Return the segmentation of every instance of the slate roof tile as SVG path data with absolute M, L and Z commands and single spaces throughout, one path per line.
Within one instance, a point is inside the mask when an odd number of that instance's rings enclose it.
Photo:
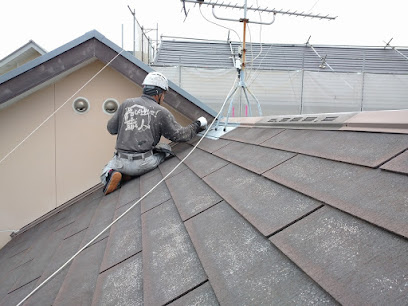
M 142 214 L 147 211 L 165 202 L 171 198 L 171 196 L 165 184 L 162 183 L 157 186 L 158 187 L 145 197 L 141 202 L 141 210 Z M 163 177 L 160 172 L 160 170 L 156 168 L 154 171 L 156 175 L 151 175 L 146 177 L 144 176 L 141 177 L 141 198 L 146 194 L 155 186 L 161 181 Z
M 234 165 L 231 164 L 204 178 L 204 181 L 219 194 L 244 217 L 264 235 L 269 236 L 314 210 L 322 205 L 322 203 L 273 182 L 265 178 Z
M 212 153 L 222 148 L 230 143 L 231 143 L 231 141 L 223 139 L 217 139 L 217 141 L 212 140 L 207 138 L 196 137 L 188 143 L 192 144 L 191 145 L 195 146 L 198 142 L 201 138 L 202 139 L 198 146 L 198 148 L 199 148 L 210 153 Z
M 141 213 L 140 205 L 136 205 L 125 215 L 120 220 L 120 222 L 116 222 L 110 229 L 108 241 L 100 272 L 102 272 L 136 254 L 142 251 Z M 115 220 L 129 209 L 133 205 L 131 203 L 116 210 L 114 217 Z
M 19 289 L 12 292 L 0 300 L 0 305 L 16 305 L 27 295 L 35 288 L 35 280 Z
M 208 279 L 197 256 L 187 232 L 174 204 L 173 200 L 169 200 L 142 215 L 143 247 L 143 269 L 144 291 L 144 300 L 147 305 L 162 305 L 172 301 Z
M 178 175 L 166 181 L 168 187 L 182 219 L 184 221 L 221 201 L 221 197 L 217 194 L 195 174 L 189 169 L 187 169 Z M 192 188 L 186 188 L 186 186 L 192 186 Z
M 67 233 L 65 239 L 74 235 L 77 233 L 87 229 L 96 210 L 100 202 L 100 198 L 97 198 L 88 203 L 82 203 L 82 213 L 80 209 L 80 213 L 75 220 L 74 226 L 70 226 L 70 230 Z
M 222 202 L 186 222 L 186 226 L 206 272 L 213 287 L 215 293 L 221 305 L 270 305 L 285 304 L 300 305 L 306 303 L 319 303 L 336 304 L 334 300 L 303 272 L 269 243 L 267 239 L 261 235 L 226 203 Z
M 200 305 L 215 306 L 219 305 L 218 301 L 211 286 L 209 282 L 205 282 L 205 283 L 173 302 L 168 305 L 174 306 L 195 305 Z
M 189 157 L 189 158 L 185 160 L 185 164 L 201 178 L 202 178 L 223 167 L 229 163 L 224 160 L 197 148 Z M 175 151 L 178 158 L 182 160 L 189 153 L 193 147 L 187 144 L 182 144 L 182 146 L 176 146 Z
M 155 304 L 183 305 L 196 303 L 209 305 L 356 304 L 406 305 L 408 301 L 407 222 L 408 201 L 406 161 L 405 135 L 377 133 L 334 131 L 327 132 L 251 127 L 239 127 L 217 140 L 204 139 L 193 153 L 155 190 L 133 208 L 23 304 L 28 305 L 94 304 L 148 305 Z M 190 152 L 197 139 L 172 146 L 176 155 L 151 172 L 123 184 L 122 188 L 104 198 L 100 189 L 15 237 L 0 252 L 0 305 L 15 305 L 63 264 L 95 235 L 134 204 L 166 175 Z
M 30 269 L 31 263 L 34 259 L 31 259 L 14 268 L 15 269 L 7 270 L 9 269 L 2 270 L 2 276 L 0 282 L 0 305 L 2 305 L 2 299 L 5 299 L 10 292 L 13 292 L 12 289 L 14 285 L 24 274 L 24 272 Z
M 119 199 L 116 208 L 117 209 L 121 207 L 130 203 L 132 203 L 140 199 L 140 178 L 136 178 L 132 180 L 124 183 L 123 183 L 120 189 L 119 194 Z
M 403 305 L 408 295 L 408 277 L 406 273 L 408 265 L 408 244 L 406 240 L 340 211 L 326 206 L 272 237 L 269 239 L 277 246 L 303 270 L 307 273 L 338 301 L 344 305 L 388 305 L 390 300 L 395 305 Z
M 222 158 L 232 163 L 240 166 L 258 174 L 265 172 L 291 158 L 296 155 L 296 153 L 284 152 L 259 146 L 244 143 L 232 142 L 232 143 L 213 153 L 215 155 Z
M 180 159 L 179 159 L 175 156 L 170 159 L 166 161 L 166 162 L 159 165 L 159 168 L 163 176 L 164 177 L 168 175 L 180 162 Z M 187 166 L 183 163 L 182 162 L 169 176 L 168 178 L 167 176 L 167 180 L 177 175 L 181 172 L 187 169 Z
M 335 160 L 376 168 L 377 167 L 408 148 L 408 135 L 398 134 L 384 134 L 361 132 L 352 132 L 346 131 L 342 132 L 332 131 L 302 130 L 286 130 L 261 144 L 264 146 L 315 156 Z
M 84 241 L 81 245 L 82 248 L 87 242 L 91 240 L 101 232 L 112 222 L 115 210 L 119 197 L 119 192 L 109 194 L 101 199 L 97 207 L 85 234 Z M 99 241 L 105 238 L 109 235 L 109 230 L 107 230 L 101 234 L 94 243 Z
M 99 275 L 92 304 L 93 306 L 100 305 L 119 305 L 124 306 L 128 305 L 131 306 L 144 305 L 143 300 L 143 285 L 142 254 L 138 253 Z
M 258 128 L 243 128 L 239 127 L 226 134 L 220 138 L 225 139 L 233 140 L 246 143 L 255 144 L 260 144 L 284 131 L 284 129 L 280 129 Z
M 85 235 L 86 230 L 84 230 L 62 241 L 51 258 L 40 279 L 36 282 L 36 286 L 40 285 L 43 282 L 63 265 L 69 259 L 78 251 Z M 67 273 L 72 262 L 55 276 L 41 288 L 39 289 L 38 293 L 35 294 L 23 304 L 27 306 L 44 305 L 52 305 L 65 279 Z
M 73 261 L 55 300 L 53 305 L 89 305 L 92 303 L 93 295 L 97 280 L 100 268 L 100 264 L 103 257 L 107 240 L 106 238 L 92 245 L 91 245 L 82 252 L 81 256 L 76 257 Z
M 406 151 L 392 159 L 388 162 L 386 163 L 382 166 L 379 168 L 386 170 L 397 172 L 397 173 L 408 174 L 408 151 Z
M 58 231 L 52 232 L 48 235 L 44 235 L 42 239 L 37 242 L 30 253 L 30 257 L 32 257 L 33 261 L 30 265 L 29 269 L 27 269 L 19 280 L 16 282 L 11 290 L 15 290 L 35 280 L 40 278 L 53 255 L 55 251 L 65 236 L 68 229 L 69 228 L 65 227 Z
M 321 159 L 302 155 L 298 155 L 277 167 L 263 174 L 265 177 L 296 190 L 337 208 L 408 238 L 408 198 L 407 194 L 408 176 L 391 173 L 379 170 Z

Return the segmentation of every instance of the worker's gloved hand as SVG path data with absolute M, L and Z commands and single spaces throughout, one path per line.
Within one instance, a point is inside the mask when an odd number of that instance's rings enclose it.
M 207 121 L 205 117 L 201 117 L 196 120 L 198 121 L 195 121 L 195 123 L 197 127 L 197 133 L 206 129 L 207 127 Z

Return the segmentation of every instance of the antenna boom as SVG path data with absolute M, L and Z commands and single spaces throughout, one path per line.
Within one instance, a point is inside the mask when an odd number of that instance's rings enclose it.
M 268 7 L 265 8 L 249 6 L 251 7 L 238 6 L 237 4 L 234 5 L 230 3 L 226 5 L 224 2 L 220 3 L 211 1 L 207 2 L 194 0 L 181 0 L 181 2 L 198 4 L 201 5 L 205 5 L 215 7 L 215 6 L 236 9 L 245 10 L 243 9 L 254 11 L 260 11 L 268 13 L 278 14 L 285 15 L 300 17 L 309 18 L 315 18 L 320 19 L 333 20 L 337 18 L 337 16 L 333 17 L 333 16 L 308 13 L 286 10 L 268 9 Z

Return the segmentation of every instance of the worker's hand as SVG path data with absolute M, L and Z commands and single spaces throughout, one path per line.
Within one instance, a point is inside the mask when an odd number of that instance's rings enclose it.
M 207 122 L 206 118 L 202 117 L 201 117 L 197 119 L 194 123 L 196 127 L 196 132 L 198 133 L 206 129 L 207 127 Z

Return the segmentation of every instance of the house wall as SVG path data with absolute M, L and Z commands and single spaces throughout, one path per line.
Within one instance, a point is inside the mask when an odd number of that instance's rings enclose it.
M 98 184 L 101 170 L 113 155 L 116 137 L 109 134 L 106 129 L 106 123 L 112 117 L 102 111 L 103 102 L 110 97 L 121 103 L 129 97 L 141 96 L 142 88 L 135 84 L 113 69 L 107 67 L 80 92 L 67 102 L 64 106 L 7 158 L 0 165 L 0 192 L 1 196 L 0 211 L 0 248 L 8 241 L 10 233 L 5 230 L 18 230 L 48 212 Z M 4 157 L 59 107 L 63 104 L 104 66 L 103 62 L 95 61 L 0 111 L 0 158 Z M 72 103 L 78 97 L 85 97 L 91 104 L 88 112 L 79 114 L 73 110 Z M 170 109 L 181 124 L 185 125 L 192 122 L 166 105 Z

